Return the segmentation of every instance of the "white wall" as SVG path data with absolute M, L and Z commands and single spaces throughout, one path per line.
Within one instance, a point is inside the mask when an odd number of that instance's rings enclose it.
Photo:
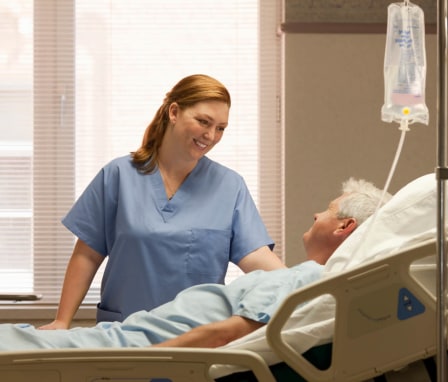
M 305 259 L 301 240 L 303 232 L 312 224 L 313 213 L 326 209 L 329 201 L 339 195 L 342 181 L 352 176 L 369 180 L 382 188 L 386 181 L 401 134 L 396 123 L 385 123 L 381 121 L 380 110 L 384 100 L 383 65 L 386 34 L 318 34 L 290 33 L 285 35 L 285 185 L 286 262 L 289 266 Z M 436 117 L 436 35 L 427 35 L 426 44 L 428 70 L 426 100 L 430 113 L 430 125 L 413 124 L 405 139 L 404 147 L 389 191 L 395 192 L 406 183 L 419 176 L 434 171 L 436 164 L 436 134 L 437 130 Z

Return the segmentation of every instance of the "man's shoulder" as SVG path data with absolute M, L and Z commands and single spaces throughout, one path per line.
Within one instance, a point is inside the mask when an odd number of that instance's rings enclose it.
M 320 276 L 323 272 L 325 266 L 316 262 L 317 261 L 311 260 L 307 260 L 303 262 L 290 267 L 290 269 L 296 271 L 301 272 L 314 273 Z

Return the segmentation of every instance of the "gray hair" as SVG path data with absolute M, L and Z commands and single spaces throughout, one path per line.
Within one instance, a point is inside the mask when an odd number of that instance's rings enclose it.
M 352 217 L 356 219 L 359 225 L 365 221 L 369 217 L 373 214 L 381 201 L 381 206 L 385 204 L 393 196 L 387 192 L 383 196 L 383 191 L 375 186 L 371 183 L 361 179 L 350 178 L 342 184 L 342 191 L 346 196 L 342 198 L 339 204 L 338 218 L 347 218 Z

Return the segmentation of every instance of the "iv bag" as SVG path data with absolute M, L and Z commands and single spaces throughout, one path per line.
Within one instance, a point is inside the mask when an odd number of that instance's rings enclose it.
M 400 123 L 404 121 L 408 124 L 419 122 L 427 125 L 429 118 L 428 111 L 425 101 L 426 61 L 425 45 L 424 16 L 422 9 L 416 5 L 408 3 L 392 3 L 388 7 L 386 46 L 384 65 L 385 102 L 381 110 L 382 121 L 389 122 L 395 121 Z

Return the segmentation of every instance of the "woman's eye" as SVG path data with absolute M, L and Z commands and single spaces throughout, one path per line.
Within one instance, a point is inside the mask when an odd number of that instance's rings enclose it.
M 198 121 L 200 125 L 204 126 L 208 126 L 209 124 L 209 122 L 207 120 L 198 118 L 197 121 Z

